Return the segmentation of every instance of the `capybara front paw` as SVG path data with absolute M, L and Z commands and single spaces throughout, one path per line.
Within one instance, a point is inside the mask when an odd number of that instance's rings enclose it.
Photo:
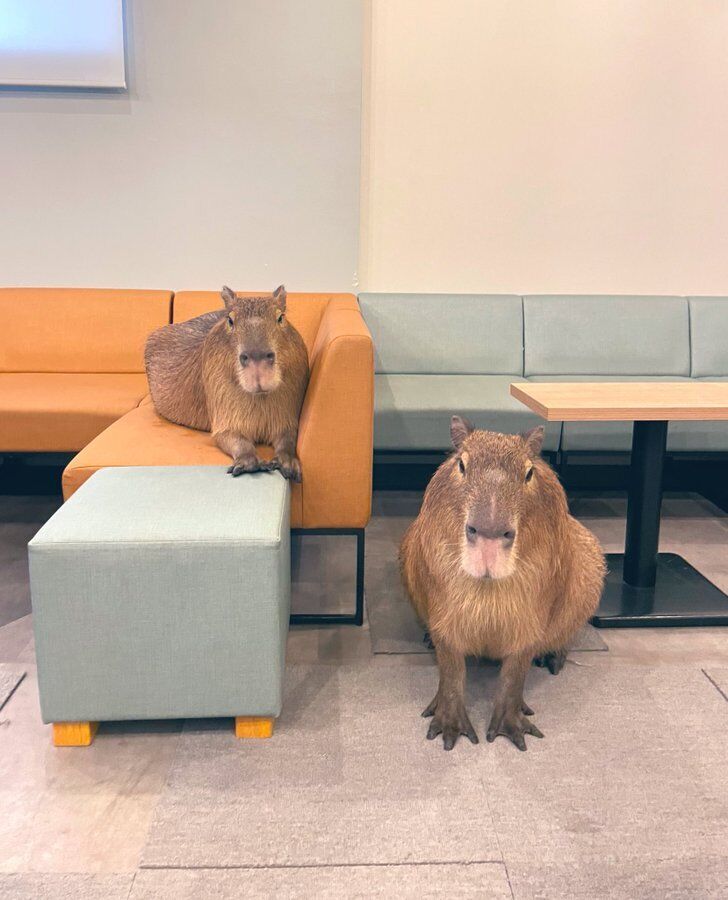
M 498 735 L 506 736 L 520 751 L 526 751 L 525 735 L 528 734 L 538 738 L 544 738 L 543 733 L 525 716 L 533 713 L 523 703 L 519 709 L 495 710 L 490 721 L 486 735 L 487 741 L 492 743 Z
M 546 653 L 534 658 L 533 662 L 536 666 L 548 668 L 552 675 L 558 674 L 564 666 L 567 658 L 567 651 L 564 649 L 555 651 Z
M 423 712 L 422 717 L 433 717 L 426 736 L 429 741 L 442 734 L 444 750 L 448 751 L 453 748 L 460 735 L 465 735 L 474 744 L 478 744 L 479 740 L 466 712 L 464 707 L 447 708 L 437 703 L 437 696 Z
M 296 483 L 300 483 L 302 479 L 301 465 L 299 459 L 294 456 L 286 454 L 280 454 L 271 460 L 271 469 L 279 469 L 283 477 Z
M 267 468 L 267 464 L 260 460 L 256 455 L 250 454 L 238 457 L 233 460 L 233 464 L 226 471 L 234 477 L 247 473 L 257 472 Z

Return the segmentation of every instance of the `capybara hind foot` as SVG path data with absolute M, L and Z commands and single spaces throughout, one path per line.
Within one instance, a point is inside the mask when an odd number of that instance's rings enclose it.
M 234 477 L 237 477 L 243 474 L 261 471 L 270 471 L 271 468 L 270 463 L 263 461 L 254 454 L 244 454 L 234 459 L 232 464 L 226 471 Z
M 448 751 L 453 748 L 460 735 L 465 735 L 474 744 L 478 744 L 479 740 L 465 709 L 461 704 L 447 704 L 440 702 L 437 695 L 422 713 L 422 717 L 433 717 L 426 736 L 428 740 L 432 740 L 442 733 L 444 750 Z
M 564 667 L 567 657 L 568 650 L 564 649 L 546 653 L 534 658 L 533 662 L 536 666 L 548 668 L 552 675 L 557 675 Z
M 510 708 L 496 708 L 491 718 L 486 735 L 487 741 L 492 743 L 498 735 L 506 736 L 520 751 L 526 751 L 525 735 L 528 734 L 538 738 L 544 738 L 543 733 L 525 716 L 532 714 L 524 704 L 522 710 Z
M 302 479 L 301 465 L 299 459 L 295 456 L 283 453 L 274 456 L 270 463 L 271 470 L 277 469 L 282 474 L 284 478 L 296 483 L 300 483 Z

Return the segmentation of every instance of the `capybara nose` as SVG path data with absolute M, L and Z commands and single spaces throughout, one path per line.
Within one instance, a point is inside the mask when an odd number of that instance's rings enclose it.
M 469 543 L 474 543 L 480 538 L 491 541 L 497 540 L 502 541 L 507 545 L 511 544 L 514 540 L 516 535 L 516 531 L 514 527 L 504 523 L 488 524 L 468 522 L 466 525 L 466 536 Z
M 275 359 L 275 353 L 268 350 L 248 349 L 241 352 L 240 357 L 241 363 L 245 366 L 249 361 L 257 364 L 263 362 L 273 362 Z

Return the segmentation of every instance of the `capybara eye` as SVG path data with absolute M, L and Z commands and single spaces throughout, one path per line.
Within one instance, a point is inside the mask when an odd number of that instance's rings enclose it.
M 464 475 L 465 473 L 465 465 L 461 457 L 458 461 L 458 465 L 460 473 Z
M 530 467 L 526 474 L 525 478 L 525 482 L 528 483 L 532 478 L 534 470 L 533 467 Z
M 227 319 L 227 323 L 230 328 L 234 327 L 233 326 L 233 320 L 231 316 L 228 316 Z

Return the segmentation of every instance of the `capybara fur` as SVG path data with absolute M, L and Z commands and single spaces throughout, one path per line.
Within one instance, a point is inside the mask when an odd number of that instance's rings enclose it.
M 450 428 L 454 452 L 438 469 L 426 490 L 420 513 L 404 536 L 399 555 L 404 585 L 418 615 L 428 628 L 436 653 L 440 676 L 438 693 L 422 715 L 433 717 L 426 737 L 433 739 L 442 733 L 445 750 L 451 749 L 462 733 L 474 743 L 479 742 L 464 705 L 465 657 L 472 654 L 502 661 L 492 716 L 485 736 L 490 743 L 498 735 L 506 736 L 521 750 L 526 750 L 525 735 L 543 736 L 528 717 L 533 714 L 522 698 L 525 678 L 532 660 L 537 657 L 555 673 L 563 664 L 570 641 L 598 606 L 605 574 L 604 557 L 596 537 L 569 514 L 564 491 L 551 467 L 540 456 L 544 428 L 540 426 L 523 435 L 507 435 L 474 429 L 468 421 L 454 415 Z
M 236 476 L 246 472 L 279 469 L 285 478 L 301 481 L 301 467 L 296 452 L 299 417 L 308 381 L 308 354 L 303 339 L 286 317 L 286 292 L 282 285 L 272 295 L 238 298 L 230 288 L 224 287 L 221 293 L 225 308 L 184 322 L 163 326 L 149 335 L 145 353 L 145 362 L 153 403 L 158 413 L 174 423 L 211 432 L 217 445 L 233 459 L 228 473 Z M 264 462 L 258 456 L 255 444 L 273 445 L 274 458 Z

